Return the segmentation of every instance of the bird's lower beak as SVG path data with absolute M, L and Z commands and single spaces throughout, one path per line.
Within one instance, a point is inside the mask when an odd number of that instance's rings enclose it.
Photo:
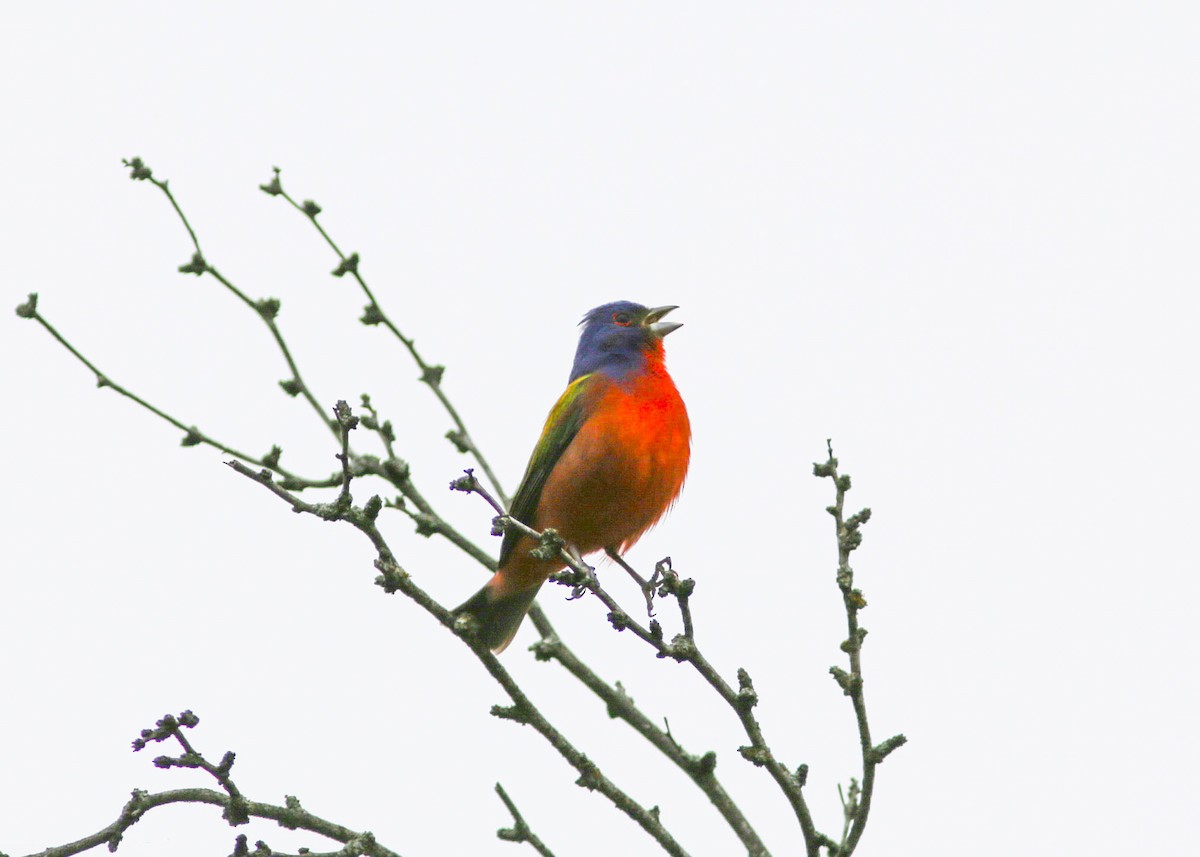
M 653 308 L 647 312 L 642 324 L 661 339 L 673 331 L 681 327 L 682 323 L 666 322 L 659 320 L 678 307 L 672 305 Z

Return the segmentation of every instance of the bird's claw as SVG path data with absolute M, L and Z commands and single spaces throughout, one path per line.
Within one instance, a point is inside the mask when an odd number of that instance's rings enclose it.
M 551 576 L 552 581 L 571 587 L 571 593 L 566 600 L 577 600 L 582 597 L 588 592 L 598 588 L 599 584 L 594 567 L 580 561 L 580 567 L 569 567 Z
M 655 615 L 653 603 L 656 592 L 656 585 L 653 578 L 640 588 L 642 592 L 645 600 L 648 618 L 654 618 Z

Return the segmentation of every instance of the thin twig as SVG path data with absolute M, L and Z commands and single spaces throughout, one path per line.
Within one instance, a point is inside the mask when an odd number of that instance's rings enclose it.
M 353 478 L 351 467 L 351 456 L 349 442 L 349 432 L 358 427 L 359 419 L 353 415 L 349 406 L 344 400 L 339 400 L 333 409 L 336 420 L 340 428 L 340 437 L 341 451 L 337 456 L 342 465 L 343 478 L 341 488 L 336 503 L 341 506 L 349 506 L 352 502 L 350 491 L 350 485 Z
M 840 854 L 845 852 L 851 827 L 859 811 L 860 786 L 856 778 L 851 778 L 847 792 L 843 792 L 842 786 L 838 784 L 838 792 L 843 811 L 843 829 L 839 845 L 836 853 Z
M 511 814 L 514 822 L 512 828 L 502 828 L 497 831 L 497 836 L 502 840 L 520 843 L 527 842 L 543 857 L 554 857 L 553 853 L 530 828 L 509 796 L 500 783 L 496 783 L 495 788 L 496 792 Z
M 479 481 L 475 476 L 473 468 L 468 468 L 463 471 L 465 475 L 452 481 L 449 486 L 451 490 L 467 493 L 475 493 L 485 500 L 500 517 L 507 514 L 506 510 L 500 501 L 493 497 Z
M 232 802 L 228 794 L 208 788 L 187 788 L 154 793 L 134 789 L 130 800 L 123 807 L 116 821 L 96 832 L 73 842 L 43 850 L 28 857 L 69 857 L 100 845 L 107 845 L 113 851 L 126 831 L 149 811 L 157 807 L 180 803 L 201 803 L 222 807 L 227 815 Z M 246 800 L 243 804 L 246 814 L 251 817 L 275 821 L 282 827 L 289 829 L 303 829 L 342 843 L 356 842 L 361 849 L 359 853 L 380 857 L 399 857 L 398 853 L 376 842 L 368 832 L 360 833 L 312 814 L 303 808 L 295 798 L 288 796 L 285 806 Z
M 859 735 L 862 766 L 861 785 L 852 779 L 849 799 L 842 801 L 849 831 L 844 833 L 842 842 L 836 850 L 838 857 L 849 857 L 854 851 L 865 829 L 872 801 L 877 766 L 890 753 L 906 742 L 904 734 L 896 735 L 877 745 L 873 746 L 864 697 L 861 657 L 862 644 L 867 632 L 858 622 L 858 612 L 867 606 L 862 591 L 854 586 L 854 572 L 849 563 L 850 554 L 862 543 L 861 526 L 871 518 L 871 509 L 865 508 L 847 518 L 843 517 L 845 497 L 851 486 L 850 476 L 838 473 L 838 460 L 834 457 L 831 441 L 827 441 L 828 460 L 813 465 L 814 476 L 833 479 L 836 491 L 835 504 L 826 508 L 834 519 L 838 550 L 837 584 L 841 592 L 847 619 L 847 637 L 839 647 L 848 655 L 850 672 L 834 666 L 829 671 L 852 703 Z
M 168 186 L 168 182 L 154 177 L 150 168 L 138 157 L 122 161 L 131 171 L 130 178 L 136 181 L 148 181 L 163 192 L 176 212 L 189 235 L 195 251 L 190 261 L 179 267 L 180 272 L 201 276 L 207 273 L 219 282 L 257 315 L 267 326 L 289 368 L 292 378 L 280 384 L 289 395 L 302 395 L 326 427 L 337 435 L 337 427 L 326 416 L 323 408 L 302 378 L 298 367 L 276 323 L 275 318 L 280 308 L 280 302 L 275 299 L 252 300 L 214 267 L 208 263 L 201 250 L 196 234 Z
M 290 489 L 299 491 L 308 488 L 333 487 L 341 482 L 341 474 L 335 474 L 324 479 L 309 479 L 298 476 L 279 464 L 280 448 L 275 446 L 267 455 L 260 457 L 247 454 L 211 437 L 194 426 L 190 426 L 165 412 L 118 383 L 99 369 L 67 340 L 38 310 L 38 294 L 31 293 L 27 302 L 17 307 L 17 315 L 36 321 L 58 342 L 95 375 L 97 387 L 110 389 L 131 401 L 185 433 L 182 446 L 206 445 L 261 467 L 265 467 L 282 476 Z
M 189 710 L 181 713 L 178 717 L 168 714 L 157 722 L 155 728 L 142 730 L 140 737 L 133 742 L 133 748 L 136 753 L 151 744 L 174 738 L 185 752 L 177 757 L 164 755 L 154 758 L 154 765 L 160 769 L 179 768 L 199 768 L 213 776 L 230 797 L 230 803 L 224 816 L 231 825 L 245 824 L 249 819 L 244 807 L 246 800 L 230 777 L 235 758 L 235 753 L 226 752 L 218 765 L 213 765 L 194 748 L 184 733 L 182 728 L 193 729 L 199 722 L 198 718 Z
M 292 373 L 292 378 L 280 384 L 289 395 L 302 395 L 336 437 L 340 437 L 337 420 L 330 420 L 303 378 L 275 319 L 280 307 L 279 301 L 272 299 L 253 301 L 211 265 L 204 258 L 194 230 L 165 181 L 154 177 L 150 168 L 137 157 L 124 162 L 130 168 L 132 179 L 149 182 L 160 189 L 169 200 L 191 238 L 195 252 L 191 261 L 180 267 L 180 272 L 213 276 L 243 303 L 255 311 L 268 327 Z M 378 475 L 393 483 L 406 498 L 418 506 L 421 518 L 415 518 L 419 531 L 428 536 L 437 532 L 477 559 L 483 555 L 482 551 L 438 516 L 416 488 L 409 476 L 408 465 L 395 457 L 388 434 L 391 426 L 384 424 L 377 431 L 384 440 L 388 459 L 382 463 L 372 457 L 355 455 L 348 447 L 343 450 L 345 468 L 353 458 L 355 475 Z M 422 380 L 434 390 L 458 428 L 450 437 L 466 451 L 471 451 L 501 497 L 505 496 L 489 465 L 475 445 L 459 415 L 442 390 L 440 384 L 443 367 L 427 365 L 416 350 L 412 340 L 404 337 L 378 307 L 371 292 L 357 271 L 357 254 L 346 258 L 315 219 L 320 207 L 310 202 L 298 206 L 280 187 L 277 193 L 305 214 L 342 260 L 342 274 L 351 270 L 382 320 L 406 346 L 422 370 Z M 258 464 L 265 462 L 229 450 L 230 454 Z M 194 442 L 208 442 L 198 432 Z M 273 183 L 278 187 L 278 170 Z M 378 418 L 372 407 L 369 415 Z
M 689 640 L 694 640 L 694 627 L 690 607 L 690 597 L 695 587 L 695 581 L 690 578 L 682 579 L 672 566 L 671 558 L 668 556 L 657 562 L 654 573 L 650 579 L 651 586 L 657 584 L 657 595 L 662 596 L 672 596 L 676 599 L 680 612 L 684 637 Z
M 369 301 L 362 320 L 364 324 L 372 325 L 383 324 L 404 346 L 420 370 L 420 380 L 432 390 L 457 428 L 446 435 L 461 452 L 469 453 L 476 460 L 506 508 L 510 501 L 487 460 L 474 441 L 460 415 L 443 390 L 441 384 L 445 366 L 428 364 L 416 349 L 414 340 L 404 335 L 386 314 L 358 270 L 360 260 L 358 253 L 345 254 L 317 220 L 322 208 L 310 199 L 298 204 L 282 187 L 279 168 L 275 168 L 272 181 L 259 187 L 271 196 L 280 196 L 307 218 L 341 261 L 332 274 L 338 277 L 351 274 Z
M 712 750 L 700 755 L 688 753 L 675 739 L 643 713 L 619 682 L 614 686 L 603 680 L 560 639 L 543 614 L 534 614 L 532 610 L 529 617 L 542 637 L 531 647 L 538 660 L 555 660 L 604 702 L 609 716 L 625 722 L 688 776 L 708 799 L 737 836 L 751 857 L 769 857 L 770 853 L 749 821 L 725 789 L 715 773 L 717 754 Z
M 295 797 L 287 796 L 283 807 L 247 800 L 230 777 L 235 755 L 231 752 L 225 753 L 220 764 L 214 765 L 195 749 L 182 730 L 196 727 L 200 720 L 190 711 L 184 711 L 178 717 L 169 714 L 158 720 L 153 729 L 144 729 L 132 745 L 135 752 L 145 749 L 149 744 L 175 739 L 185 751 L 180 757 L 160 756 L 154 759 L 154 766 L 164 769 L 175 767 L 202 769 L 214 777 L 225 792 L 199 788 L 182 789 L 152 794 L 136 789 L 115 821 L 97 832 L 65 845 L 49 848 L 30 857 L 69 857 L 103 844 L 111 851 L 116 851 L 126 831 L 153 808 L 176 803 L 205 803 L 223 807 L 222 817 L 232 826 L 244 824 L 251 818 L 274 820 L 283 828 L 308 830 L 357 849 L 354 853 L 382 857 L 400 857 L 395 852 L 379 844 L 369 832 L 357 832 L 314 815 L 303 808 Z M 246 854 L 245 837 L 241 835 L 236 853 Z
M 364 393 L 361 397 L 361 406 L 367 411 L 367 415 L 361 418 L 363 425 L 378 435 L 389 459 L 396 459 L 394 447 L 395 435 L 391 422 L 386 420 L 380 422 L 378 413 L 372 404 L 370 396 Z

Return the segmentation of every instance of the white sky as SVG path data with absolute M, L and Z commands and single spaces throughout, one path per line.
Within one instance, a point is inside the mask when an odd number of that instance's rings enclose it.
M 827 674 L 843 635 L 826 483 L 808 475 L 829 436 L 855 484 L 850 503 L 875 509 L 855 565 L 867 598 L 865 668 L 876 737 L 904 731 L 911 742 L 884 763 L 862 855 L 1174 853 L 1197 836 L 1196 477 L 1198 30 L 1191 4 L 758 4 L 751 12 L 705 3 L 572 4 L 197 5 L 28 3 L 8 8 L 0 40 L 5 168 L 0 279 L 10 308 L 36 289 L 45 315 L 108 374 L 183 420 L 255 453 L 281 443 L 285 463 L 315 474 L 332 470 L 334 449 L 304 404 L 278 392 L 285 369 L 262 324 L 214 283 L 175 274 L 191 247 L 161 194 L 127 179 L 119 159 L 139 154 L 177 191 L 210 261 L 252 295 L 282 299 L 281 325 L 322 401 L 373 394 L 430 499 L 490 551 L 488 510 L 442 488 L 467 463 L 440 438 L 450 424 L 386 332 L 356 324 L 363 300 L 301 217 L 255 188 L 279 164 L 287 188 L 324 206 L 323 221 L 430 361 L 447 363 L 446 387 L 511 490 L 568 369 L 581 313 L 612 298 L 681 305 L 667 352 L 696 429 L 692 472 L 679 507 L 631 556 L 644 569 L 666 553 L 696 581 L 697 640 L 730 680 L 742 665 L 755 677 L 767 737 L 784 761 L 811 765 L 808 799 L 823 830 L 839 827 L 836 785 L 856 772 L 851 709 Z M 197 773 L 155 770 L 128 742 L 163 713 L 195 709 L 202 752 L 237 751 L 236 781 L 258 801 L 295 793 L 312 812 L 374 833 L 402 855 L 533 853 L 494 838 L 509 818 L 491 788 L 499 779 L 557 854 L 657 853 L 633 823 L 572 783 L 576 775 L 531 731 L 487 715 L 505 697 L 463 648 L 414 607 L 373 587 L 370 545 L 350 528 L 299 517 L 203 449 L 180 449 L 179 433 L 107 391 L 40 329 L 9 314 L 0 329 L 6 488 L 0 615 L 0 849 L 14 856 L 84 836 L 113 821 L 130 790 L 207 784 Z M 608 629 L 596 602 L 565 603 L 556 589 L 542 600 L 573 646 L 694 751 L 717 750 L 720 773 L 778 856 L 798 853 L 798 831 L 767 776 L 736 756 L 744 737 L 691 673 Z M 554 666 L 532 661 L 527 629 L 503 659 L 549 716 L 698 855 L 739 854 L 738 844 L 695 788 Z M 123 856 L 229 854 L 235 833 L 207 806 L 156 810 L 126 835 Z M 391 516 L 387 532 L 403 563 L 434 596 L 454 605 L 483 581 L 477 565 Z M 260 822 L 246 832 L 278 848 L 325 845 Z M 612 569 L 604 579 L 632 608 L 638 598 Z

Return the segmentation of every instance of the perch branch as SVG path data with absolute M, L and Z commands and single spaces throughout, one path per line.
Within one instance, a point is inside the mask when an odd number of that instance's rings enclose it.
M 545 718 L 494 655 L 475 638 L 473 619 L 457 618 L 420 588 L 398 564 L 393 553 L 375 523 L 383 504 L 378 496 L 372 497 L 362 508 L 341 501 L 330 504 L 313 504 L 305 502 L 275 482 L 268 470 L 254 471 L 239 460 L 226 462 L 232 469 L 262 485 L 289 504 L 294 511 L 314 515 L 326 521 L 344 520 L 371 540 L 377 554 L 376 567 L 381 573 L 375 582 L 389 593 L 402 592 L 441 624 L 463 639 L 489 674 L 501 685 L 513 704 L 493 707 L 493 715 L 532 726 L 580 775 L 576 785 L 600 792 L 655 840 L 669 854 L 681 857 L 687 854 L 661 822 L 656 812 L 641 806 L 603 774 L 598 767 Z M 344 402 L 338 402 L 339 430 L 345 434 L 354 427 L 348 419 L 349 409 Z
M 619 683 L 614 686 L 604 681 L 563 642 L 541 610 L 536 608 L 528 615 L 542 637 L 531 647 L 538 661 L 555 660 L 603 701 L 610 716 L 623 720 L 685 773 L 708 798 L 753 857 L 768 857 L 769 851 L 748 820 L 715 775 L 717 756 L 712 750 L 699 756 L 686 752 L 670 734 L 659 727 L 637 707 Z M 496 511 L 503 509 L 468 468 L 463 476 L 450 483 L 451 490 L 478 494 Z M 544 542 L 544 535 L 505 515 L 501 515 L 494 520 L 498 533 L 511 526 L 540 542 Z M 590 567 L 574 554 L 560 547 L 562 558 L 578 573 L 590 573 Z M 691 632 L 691 619 L 685 593 L 680 602 L 689 636 Z M 670 566 L 669 557 L 657 566 L 655 577 Z M 621 559 L 621 563 L 640 581 L 640 576 Z M 691 587 L 684 587 L 689 595 Z M 670 571 L 676 580 L 678 575 Z
M 595 595 L 609 610 L 608 620 L 617 631 L 628 629 L 654 649 L 659 657 L 689 663 L 734 711 L 751 741 L 751 745 L 739 748 L 740 754 L 757 766 L 766 768 L 790 804 L 803 831 L 808 857 L 816 857 L 820 846 L 832 840 L 817 832 L 802 791 L 806 768 L 802 766 L 795 774 L 775 758 L 752 711 L 758 699 L 747 671 L 739 670 L 739 690 L 735 691 L 705 658 L 690 635 L 680 634 L 667 644 L 658 620 L 651 620 L 648 629 L 633 619 L 598 582 L 593 569 L 570 550 L 554 530 L 537 531 L 509 516 L 497 518 L 499 526 L 513 529 L 539 542 L 538 550 L 549 556 L 555 552 L 569 568 L 552 576 L 550 580 L 572 587 L 574 597 L 587 591 Z M 684 588 L 690 595 L 691 585 Z M 687 625 L 691 624 L 689 611 Z

